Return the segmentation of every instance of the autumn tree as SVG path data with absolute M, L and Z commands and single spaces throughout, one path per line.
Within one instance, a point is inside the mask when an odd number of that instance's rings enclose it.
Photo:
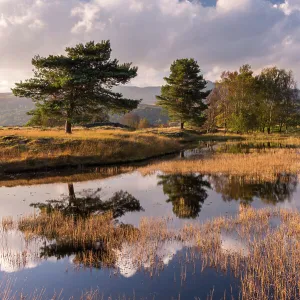
M 138 125 L 138 128 L 141 129 L 149 128 L 151 126 L 150 123 L 147 118 L 142 118 L 144 119 L 141 119 Z
M 288 129 L 288 126 L 295 126 L 299 123 L 300 109 L 300 104 L 299 93 L 292 72 L 274 67 L 265 69 L 257 76 L 254 75 L 250 65 L 244 65 L 238 71 L 230 72 L 223 72 L 220 80 L 216 82 L 215 88 L 207 99 L 208 109 L 206 110 L 207 120 L 204 127 L 208 130 L 218 126 L 232 131 L 241 132 L 255 131 L 259 130 L 264 132 L 266 127 L 268 133 L 271 133 L 271 129 L 278 126 L 281 133 L 284 124 Z
M 111 47 L 109 41 L 103 41 L 99 43 L 90 42 L 66 48 L 66 55 L 51 55 L 47 57 L 36 56 L 31 60 L 34 67 L 34 77 L 19 83 L 12 90 L 14 94 L 19 97 L 32 98 L 35 103 L 39 104 L 38 108 L 44 107 L 44 111 L 59 119 L 64 119 L 66 124 L 66 133 L 72 133 L 72 124 L 78 116 L 90 114 L 95 115 L 104 111 L 117 112 L 127 112 L 137 107 L 139 100 L 123 99 L 122 94 L 113 92 L 112 87 L 122 84 L 126 84 L 133 78 L 137 76 L 137 67 L 134 67 L 129 63 L 120 64 L 117 59 L 111 59 Z
M 125 114 L 121 120 L 121 123 L 127 126 L 134 128 L 138 128 L 139 124 L 141 119 L 140 118 L 137 114 L 130 112 L 132 113 L 129 113 Z
M 293 73 L 289 71 L 275 67 L 270 68 L 265 68 L 257 78 L 257 81 L 259 85 L 262 104 L 264 108 L 263 113 L 263 118 L 266 124 L 268 133 L 272 132 L 271 131 L 271 127 L 277 124 L 280 126 L 280 132 L 283 125 L 288 123 L 289 117 L 295 114 L 295 110 L 297 109 L 297 105 L 298 95 L 296 83 L 293 77 Z

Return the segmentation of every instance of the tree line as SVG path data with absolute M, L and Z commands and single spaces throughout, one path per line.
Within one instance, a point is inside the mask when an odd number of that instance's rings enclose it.
M 208 108 L 206 112 L 207 117 L 205 126 L 208 131 L 212 131 L 219 127 L 223 127 L 225 132 L 229 130 L 239 132 L 259 131 L 271 133 L 272 128 L 278 128 L 279 132 L 282 132 L 283 128 L 287 131 L 289 127 L 295 126 L 299 124 L 300 108 L 299 92 L 292 71 L 289 71 L 275 67 L 266 68 L 261 71 L 261 73 L 255 76 L 249 65 L 243 65 L 238 71 L 232 72 L 223 72 L 220 80 L 216 82 L 216 86 L 207 99 Z
M 212 91 L 207 90 L 207 83 L 198 64 L 193 58 L 189 59 L 179 59 L 173 62 L 170 68 L 170 76 L 164 78 L 166 84 L 161 87 L 161 95 L 157 95 L 157 105 L 166 110 L 171 120 L 179 123 L 182 130 L 186 124 L 204 128 L 209 132 L 214 131 L 219 128 L 224 128 L 225 132 L 230 131 L 240 132 L 259 131 L 270 133 L 277 126 L 280 132 L 299 124 L 300 108 L 299 92 L 292 71 L 288 71 L 275 67 L 263 69 L 261 73 L 255 76 L 249 64 L 242 66 L 239 71 L 229 72 L 224 72 Z M 61 124 L 65 122 L 66 133 L 72 133 L 72 124 L 77 124 L 107 120 L 109 113 L 128 113 L 139 106 L 141 99 L 125 99 L 121 93 L 112 92 L 112 87 L 128 83 L 137 76 L 138 68 L 129 63 L 121 63 L 116 59 L 112 59 L 110 41 L 103 41 L 99 43 L 91 42 L 66 48 L 66 55 L 52 55 L 45 57 L 36 56 L 31 60 L 34 67 L 34 77 L 16 84 L 12 90 L 15 96 L 30 98 L 35 102 L 36 106 L 34 110 L 29 113 L 32 117 L 31 124 L 41 124 L 45 118 L 55 124 Z M 136 120 L 133 127 L 140 128 L 147 126 L 147 120 Z

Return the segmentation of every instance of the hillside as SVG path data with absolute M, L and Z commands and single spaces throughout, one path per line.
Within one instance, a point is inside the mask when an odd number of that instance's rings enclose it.
M 153 105 L 155 105 L 156 101 L 156 95 L 160 95 L 161 88 L 160 86 L 146 87 L 145 87 L 123 86 L 122 87 L 118 87 L 114 89 L 116 90 L 114 91 L 122 93 L 124 97 L 134 99 L 143 99 L 142 104 Z M 214 84 L 212 82 L 208 81 L 207 89 L 210 90 L 214 88 Z
M 122 93 L 125 98 L 134 99 L 143 99 L 142 104 L 153 105 L 155 104 L 156 100 L 156 95 L 159 95 L 161 87 L 158 86 L 154 87 L 143 87 L 143 88 L 132 86 L 123 86 L 121 87 L 117 87 L 114 89 L 117 93 L 118 92 Z
M 6 93 L 0 93 L 0 126 L 11 126 L 22 125 L 26 123 L 30 118 L 26 113 L 30 110 L 33 109 L 34 105 L 31 99 L 21 98 L 14 97 L 12 94 Z
M 142 103 L 137 110 L 134 110 L 134 113 L 138 114 L 142 118 L 147 118 L 152 124 L 159 123 L 163 123 L 167 122 L 168 118 L 162 111 L 159 107 L 154 107 L 156 100 L 156 95 L 160 94 L 160 86 L 148 87 L 141 87 L 143 88 L 132 86 L 121 86 L 115 88 L 114 91 L 122 93 L 124 97 L 134 99 L 143 99 Z M 14 126 L 23 125 L 29 121 L 30 117 L 26 113 L 35 107 L 31 99 L 18 98 L 9 93 L 0 93 L 0 126 Z M 209 82 L 208 86 L 209 90 L 213 88 L 213 83 Z M 114 120 L 120 120 L 116 116 L 112 116 Z

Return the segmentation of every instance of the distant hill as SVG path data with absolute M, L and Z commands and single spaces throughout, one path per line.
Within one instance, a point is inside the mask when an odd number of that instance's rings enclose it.
M 136 99 L 143 99 L 142 104 L 153 105 L 155 105 L 156 101 L 156 96 L 160 94 L 161 90 L 161 86 L 145 87 L 124 86 L 120 86 L 122 87 L 117 87 L 114 89 L 117 93 L 118 92 L 122 93 L 125 98 Z M 207 89 L 211 91 L 214 87 L 214 85 L 212 82 L 208 81 Z
M 14 126 L 23 125 L 29 121 L 30 117 L 26 113 L 34 108 L 34 104 L 31 99 L 22 98 L 18 98 L 9 93 L 0 93 L 0 126 Z
M 141 87 L 127 86 L 120 86 L 115 88 L 114 87 L 114 91 L 121 93 L 122 93 L 125 98 L 134 99 L 143 99 L 142 104 L 155 105 L 156 101 L 156 95 L 160 95 L 161 87 L 157 86 L 151 87 L 145 87 L 139 88 Z
M 114 91 L 122 93 L 125 98 L 134 99 L 143 99 L 138 109 L 133 112 L 137 114 L 142 118 L 147 118 L 151 124 L 160 123 L 164 123 L 168 121 L 168 117 L 162 112 L 161 108 L 154 106 L 156 101 L 156 95 L 159 95 L 161 87 L 157 86 L 151 87 L 141 87 L 143 88 L 132 86 L 121 86 L 114 88 Z M 26 113 L 34 108 L 34 104 L 31 99 L 19 98 L 15 97 L 10 93 L 0 93 L 0 126 L 20 126 L 25 124 L 29 121 L 30 117 Z M 213 83 L 209 81 L 208 85 L 208 89 L 213 89 Z M 112 119 L 120 119 L 115 116 L 113 116 Z

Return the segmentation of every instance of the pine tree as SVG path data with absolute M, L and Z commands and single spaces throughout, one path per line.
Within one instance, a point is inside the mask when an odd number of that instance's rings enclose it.
M 202 125 L 205 120 L 205 116 L 204 112 L 207 107 L 203 100 L 209 95 L 210 91 L 204 91 L 206 87 L 207 83 L 204 79 L 200 69 L 197 63 L 194 59 L 180 59 L 173 62 L 170 68 L 170 76 L 164 78 L 167 84 L 161 87 L 161 95 L 157 97 L 157 104 L 167 110 L 170 118 L 174 121 L 178 121 L 181 125 L 181 129 L 183 129 L 186 122 L 195 123 L 198 125 Z
M 132 67 L 131 63 L 119 64 L 118 59 L 111 59 L 111 49 L 109 41 L 103 41 L 100 43 L 89 42 L 85 44 L 79 44 L 74 47 L 66 48 L 66 56 L 61 55 L 57 56 L 52 55 L 45 57 L 35 56 L 32 61 L 34 68 L 34 77 L 23 82 L 16 83 L 16 87 L 12 90 L 15 96 L 22 97 L 31 98 L 38 104 L 38 108 L 45 107 L 44 112 L 48 111 L 51 115 L 60 120 L 63 118 L 66 122 L 66 133 L 72 133 L 71 127 L 75 119 L 84 114 L 92 114 L 103 113 L 103 111 L 122 112 L 126 112 L 136 108 L 140 101 L 122 98 L 122 94 L 113 92 L 111 87 L 121 84 L 126 84 L 133 78 L 137 76 L 137 67 Z

